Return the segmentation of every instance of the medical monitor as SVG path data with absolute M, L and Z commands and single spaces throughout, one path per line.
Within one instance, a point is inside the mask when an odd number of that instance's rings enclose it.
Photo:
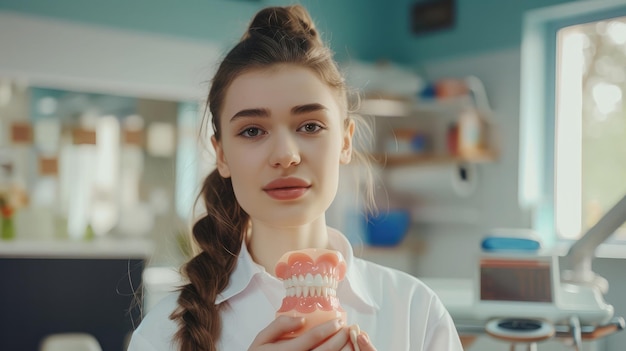
M 511 256 L 501 255 L 497 256 L 484 256 L 480 258 L 479 277 L 479 301 L 485 301 L 545 303 L 554 303 L 556 294 L 555 289 L 556 281 L 558 285 L 558 267 L 554 258 L 528 255 L 509 255 Z

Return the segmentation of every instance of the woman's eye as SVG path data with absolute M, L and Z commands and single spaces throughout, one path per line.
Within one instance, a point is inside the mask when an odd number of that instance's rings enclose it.
M 245 129 L 238 135 L 240 135 L 246 137 L 256 137 L 262 134 L 262 132 L 260 128 L 254 127 L 250 127 Z
M 324 128 L 322 126 L 316 123 L 307 123 L 301 127 L 300 130 L 306 133 L 311 133 L 309 134 L 315 133 L 319 131 Z

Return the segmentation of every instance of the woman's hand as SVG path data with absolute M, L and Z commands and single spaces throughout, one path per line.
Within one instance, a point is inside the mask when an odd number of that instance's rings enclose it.
M 349 335 L 349 329 L 343 327 L 343 322 L 338 319 L 326 322 L 309 330 L 301 335 L 291 339 L 281 339 L 281 337 L 287 333 L 295 331 L 301 328 L 304 324 L 304 318 L 280 316 L 259 333 L 248 350 L 249 351 L 307 351 L 311 350 L 320 351 L 351 351 L 353 350 Z
M 342 321 L 338 319 L 327 322 L 315 327 L 295 338 L 289 339 L 280 338 L 287 333 L 295 331 L 301 328 L 304 324 L 303 318 L 281 316 L 277 318 L 258 334 L 248 351 L 307 351 L 311 350 L 320 351 L 377 351 L 371 343 L 367 334 L 359 330 L 356 336 L 356 345 L 354 345 L 354 339 L 351 340 L 351 330 L 354 334 L 354 327 L 344 327 Z

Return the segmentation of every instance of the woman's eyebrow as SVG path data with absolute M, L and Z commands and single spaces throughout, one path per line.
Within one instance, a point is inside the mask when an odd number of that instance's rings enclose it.
M 246 109 L 239 111 L 232 116 L 230 120 L 231 122 L 236 119 L 242 117 L 268 117 L 270 114 L 268 110 L 263 108 L 254 108 L 250 109 Z
M 244 109 L 239 111 L 232 116 L 230 120 L 231 121 L 235 120 L 242 117 L 269 117 L 270 113 L 268 109 L 262 108 L 253 108 L 249 109 Z M 311 104 L 298 105 L 291 108 L 291 114 L 295 115 L 300 114 L 304 114 L 317 111 L 322 111 L 328 109 L 324 105 L 317 103 L 309 103 Z
M 328 110 L 326 109 L 328 108 L 321 104 L 317 103 L 311 103 L 309 104 L 299 105 L 292 108 L 291 111 L 292 114 L 302 114 L 323 110 Z

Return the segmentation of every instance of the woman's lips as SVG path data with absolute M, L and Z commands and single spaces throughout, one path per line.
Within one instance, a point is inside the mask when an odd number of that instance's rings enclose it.
M 306 193 L 310 187 L 309 183 L 299 178 L 290 177 L 288 178 L 280 178 L 273 181 L 264 186 L 263 190 L 271 197 L 278 200 L 291 200 L 296 199 L 300 197 Z

